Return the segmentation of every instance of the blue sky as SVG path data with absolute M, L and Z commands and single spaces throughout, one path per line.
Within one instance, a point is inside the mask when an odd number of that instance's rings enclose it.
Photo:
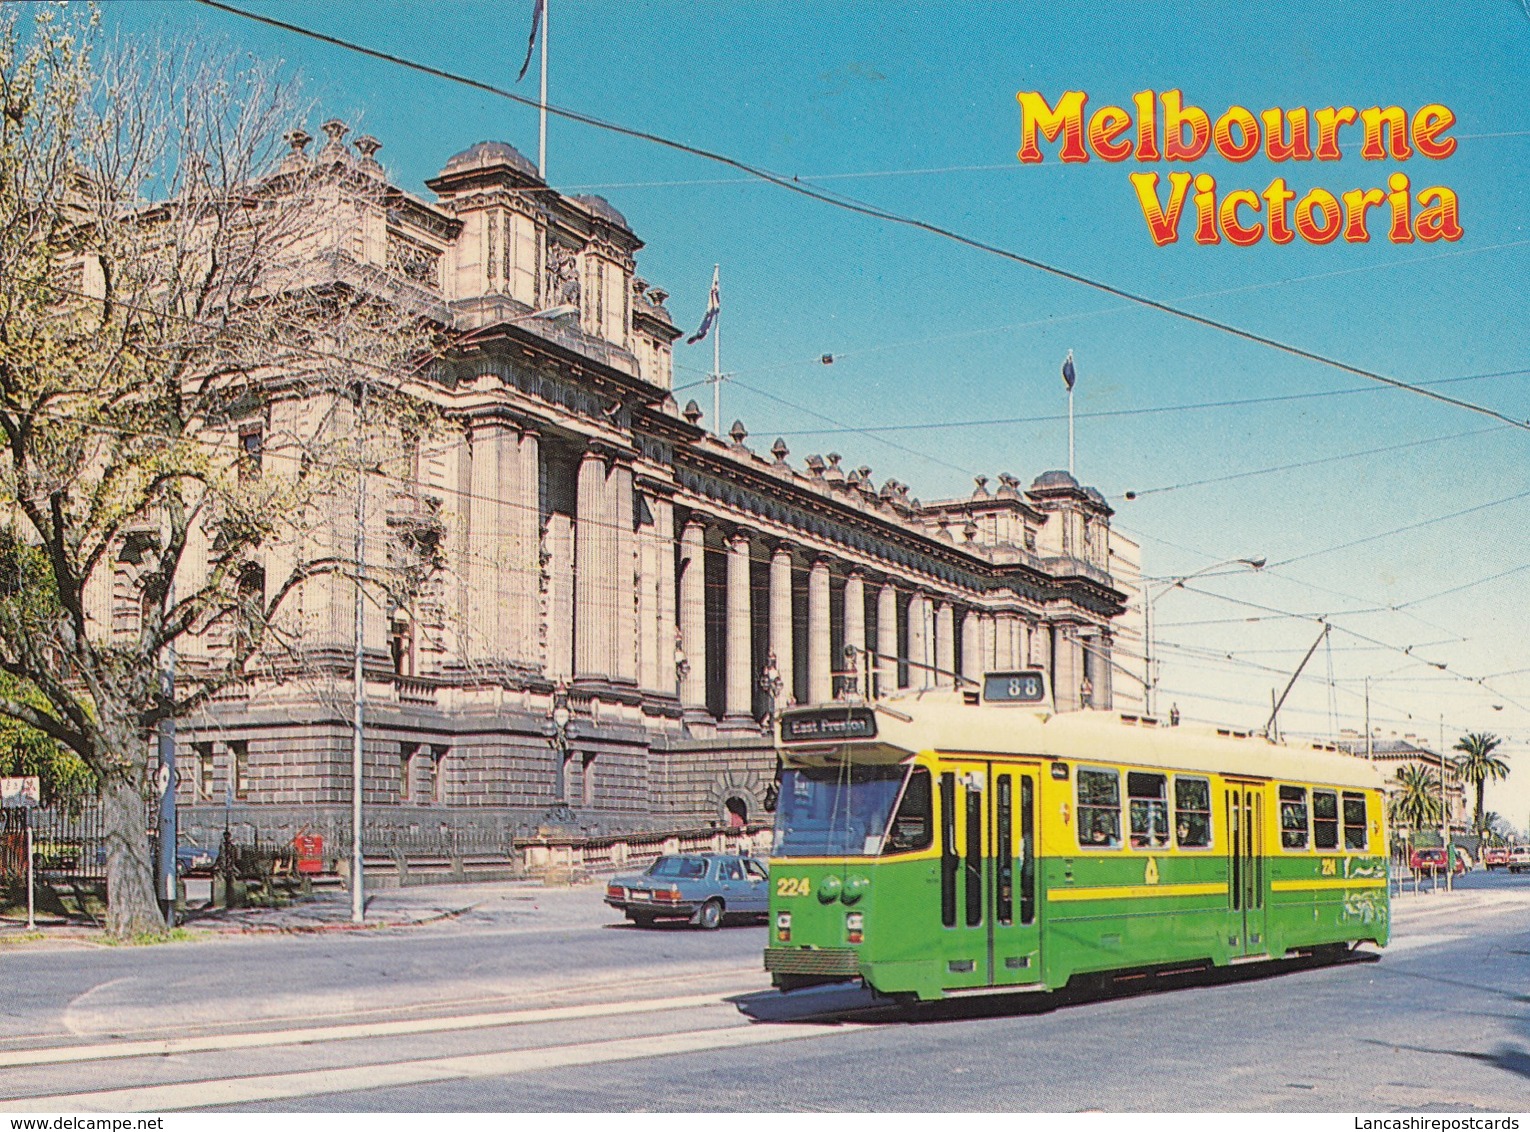
M 1530 12 L 1517 0 L 1448 5 L 1289 4 L 1263 9 L 1205 3 L 1012 5 L 552 2 L 552 102 L 711 149 L 1408 383 L 1474 376 L 1440 389 L 1524 421 L 1530 408 L 1529 336 Z M 1226 336 L 931 236 L 834 210 L 696 159 L 554 119 L 548 149 L 552 185 L 607 195 L 647 243 L 639 264 L 688 330 L 701 317 L 713 262 L 723 270 L 724 419 L 742 418 L 761 447 L 784 434 L 795 458 L 833 450 L 930 498 L 968 493 L 973 473 L 1034 475 L 1066 463 L 1066 395 L 1057 371 L 1067 349 L 1077 356 L 1078 475 L 1110 498 L 1120 527 L 1142 543 L 1146 573 L 1171 578 L 1235 556 L 1268 557 L 1266 571 L 1200 579 L 1157 603 L 1164 692 L 1188 717 L 1262 726 L 1271 696 L 1332 614 L 1332 651 L 1320 647 L 1281 718 L 1293 734 L 1362 726 L 1364 676 L 1372 677 L 1372 719 L 1385 731 L 1451 742 L 1467 728 L 1508 735 L 1517 775 L 1488 801 L 1523 829 L 1530 820 L 1530 570 L 1433 596 L 1530 563 L 1530 496 L 1443 521 L 1441 517 L 1530 491 L 1525 431 Z M 1175 87 L 1204 109 L 1447 104 L 1457 115 L 1458 152 L 1445 161 L 1363 162 L 1355 140 L 1336 163 L 1195 162 L 1224 188 L 1262 189 L 1281 173 L 1299 190 L 1383 187 L 1393 170 L 1458 193 L 1465 236 L 1457 243 L 1393 245 L 1377 230 L 1370 245 L 1206 246 L 1153 247 L 1127 176 L 1141 165 L 1100 162 L 1020 166 L 1017 90 L 1087 91 L 1092 107 Z M 454 151 L 491 137 L 536 155 L 534 111 L 198 6 L 168 1 L 107 4 L 107 25 L 131 33 L 192 32 L 301 72 L 323 118 L 335 113 L 377 135 L 392 178 L 417 191 Z M 249 8 L 491 83 L 510 85 L 525 51 L 531 0 L 311 5 L 249 1 Z M 1039 417 L 1026 423 L 879 433 L 822 430 Z M 677 350 L 676 384 L 699 379 L 712 360 L 709 344 Z M 1310 394 L 1302 399 L 1158 412 L 1142 410 Z M 1202 590 L 1306 616 L 1279 617 L 1195 592 Z M 1347 459 L 1274 473 L 1226 477 L 1341 455 Z M 536 64 L 519 90 L 535 96 Z

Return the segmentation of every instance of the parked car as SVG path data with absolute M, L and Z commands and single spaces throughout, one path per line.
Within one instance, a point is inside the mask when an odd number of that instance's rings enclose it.
M 1530 845 L 1519 845 L 1510 849 L 1509 859 L 1507 863 L 1508 870 L 1512 873 L 1518 873 L 1523 870 L 1530 870 Z
M 709 854 L 661 855 L 641 874 L 619 876 L 608 882 L 605 901 L 639 926 L 650 926 L 660 920 L 686 920 L 704 929 L 717 929 L 725 919 L 755 918 L 763 920 L 768 912 L 768 870 L 762 862 L 752 857 Z
M 1444 872 L 1447 866 L 1445 849 L 1437 847 L 1433 848 L 1418 848 L 1413 851 L 1410 858 L 1410 868 L 1416 874 L 1424 874 Z M 1453 872 L 1459 874 L 1467 871 L 1466 860 L 1458 850 L 1454 855 L 1454 865 Z
M 176 862 L 177 874 L 183 877 L 189 875 L 210 875 L 216 862 L 216 854 L 207 848 L 193 844 L 184 843 L 177 845 Z
M 1510 848 L 1506 846 L 1497 846 L 1484 849 L 1482 858 L 1484 867 L 1489 870 L 1507 866 L 1510 859 Z

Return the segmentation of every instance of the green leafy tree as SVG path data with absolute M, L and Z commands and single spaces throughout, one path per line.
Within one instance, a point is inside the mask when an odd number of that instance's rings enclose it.
M 1389 800 L 1390 816 L 1395 823 L 1407 826 L 1415 834 L 1422 830 L 1438 828 L 1441 820 L 1440 778 L 1434 770 L 1420 764 L 1406 763 L 1398 769 L 1394 781 L 1398 787 Z
M 36 776 L 40 779 L 43 804 L 73 807 L 95 792 L 95 778 L 79 756 L 44 733 L 9 716 L 0 715 L 0 776 Z M 34 692 L 21 686 L 13 677 L 0 671 L 0 697 L 26 703 L 40 711 L 47 711 L 46 701 Z
M 1506 761 L 1494 754 L 1503 741 L 1492 733 L 1468 733 L 1457 740 L 1452 749 L 1464 753 L 1457 763 L 1457 770 L 1463 780 L 1475 787 L 1475 800 L 1473 830 L 1484 835 L 1489 827 L 1485 820 L 1484 809 L 1485 784 L 1490 780 L 1506 779 L 1509 774 L 1509 767 Z
M 212 48 L 121 43 L 98 58 L 95 14 L 53 6 L 0 8 L 0 520 L 10 524 L 0 539 L 0 669 L 16 682 L 0 694 L 0 713 L 73 753 L 93 777 L 107 835 L 108 931 L 129 937 L 161 928 L 146 840 L 158 726 L 204 707 L 221 689 L 303 663 L 302 619 L 283 612 L 291 597 L 320 576 L 352 573 L 348 545 L 329 518 L 405 448 L 399 440 L 424 428 L 415 375 L 431 353 L 426 300 L 376 254 L 334 238 L 367 208 L 383 216 L 383 181 L 351 160 L 336 134 L 315 159 L 282 149 L 281 136 L 304 112 L 270 70 Z M 403 546 L 397 571 L 367 569 L 369 581 L 421 577 Z M 263 427 L 256 451 L 243 446 L 247 421 Z M 165 678 L 172 651 L 196 641 L 177 662 L 173 687 Z

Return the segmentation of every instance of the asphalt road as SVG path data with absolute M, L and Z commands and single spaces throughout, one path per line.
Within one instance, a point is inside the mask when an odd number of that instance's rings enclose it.
M 801 1017 L 760 1024 L 740 1014 L 735 1001 L 763 991 L 761 928 L 639 930 L 617 922 L 592 889 L 479 888 L 472 911 L 440 925 L 355 934 L 218 939 L 152 948 L 0 949 L 0 1107 L 14 1111 L 229 1109 L 252 1111 L 988 1110 L 993 1111 L 1524 1111 L 1530 1108 L 1530 876 L 1476 873 L 1463 879 L 1458 894 L 1408 896 L 1394 901 L 1394 944 L 1379 961 L 1269 974 L 1255 971 L 1171 991 L 1060 1002 L 1032 995 L 832 1023 Z

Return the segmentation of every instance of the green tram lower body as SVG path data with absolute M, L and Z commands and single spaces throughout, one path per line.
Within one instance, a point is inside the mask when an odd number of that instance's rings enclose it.
M 954 871 L 949 854 L 899 858 L 775 859 L 771 871 L 772 902 L 765 965 L 780 990 L 857 978 L 881 994 L 931 1000 L 988 990 L 1055 990 L 1084 974 L 1204 964 L 1222 965 L 1347 948 L 1357 942 L 1387 943 L 1389 919 L 1385 858 L 1357 856 L 1138 855 L 1043 857 L 1028 869 L 1023 858 L 957 858 Z

